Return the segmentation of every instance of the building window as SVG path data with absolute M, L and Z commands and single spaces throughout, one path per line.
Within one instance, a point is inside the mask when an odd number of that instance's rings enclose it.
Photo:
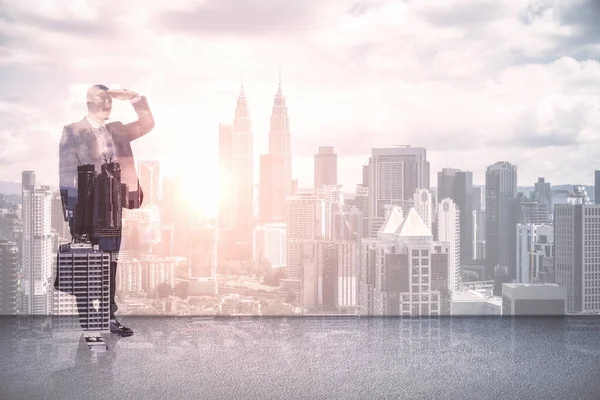
M 414 257 L 418 257 L 419 255 L 419 250 L 417 249 L 413 249 L 412 252 L 412 256 Z

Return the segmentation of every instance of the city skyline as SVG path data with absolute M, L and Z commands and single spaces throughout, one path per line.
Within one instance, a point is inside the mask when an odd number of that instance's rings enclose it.
M 0 376 L 0 398 L 445 398 L 599 398 L 600 323 L 600 0 L 169 0 L 44 0 L 37 2 L 0 0 L 0 307 L 0 353 L 6 361 Z
M 8 2 L 3 12 L 7 16 L 0 28 L 8 39 L 0 64 L 2 72 L 1 125 L 7 144 L 0 153 L 0 180 L 12 181 L 16 171 L 37 170 L 40 181 L 52 186 L 56 172 L 54 149 L 64 122 L 85 115 L 84 90 L 96 82 L 115 83 L 147 95 L 156 116 L 155 134 L 135 144 L 137 157 L 161 160 L 165 176 L 194 167 L 207 169 L 217 164 L 218 122 L 229 120 L 243 79 L 253 123 L 255 170 L 259 155 L 267 153 L 270 115 L 281 65 L 281 83 L 289 112 L 294 161 L 292 169 L 301 187 L 311 187 L 313 156 L 319 146 L 334 146 L 339 156 L 339 182 L 349 191 L 360 181 L 362 165 L 367 162 L 371 148 L 384 148 L 399 143 L 428 148 L 432 176 L 446 166 L 473 172 L 473 184 L 483 184 L 489 154 L 519 166 L 519 184 L 531 184 L 541 175 L 555 184 L 570 183 L 592 184 L 590 163 L 597 159 L 600 122 L 598 88 L 600 84 L 597 42 L 589 17 L 600 10 L 591 2 L 543 2 L 518 1 L 486 2 L 474 8 L 458 1 L 422 4 L 398 2 L 356 3 L 337 1 L 283 6 L 268 2 L 256 7 L 208 2 L 188 10 L 176 1 L 167 6 L 143 3 L 146 12 L 127 22 L 102 23 L 117 10 L 124 13 L 142 8 L 135 1 L 122 8 L 84 3 L 72 10 L 51 2 L 44 7 L 26 9 L 17 2 Z M 248 16 L 266 15 L 266 22 L 258 23 L 262 18 L 227 19 L 226 27 L 212 22 L 224 15 L 240 15 L 240 6 Z M 127 121 L 133 117 L 122 104 L 115 104 L 113 118 Z M 188 54 L 203 54 L 201 65 Z M 78 52 L 77 48 L 96 48 L 92 53 Z M 269 40 L 270 34 L 279 34 L 278 40 Z M 496 40 L 499 46 L 485 45 Z

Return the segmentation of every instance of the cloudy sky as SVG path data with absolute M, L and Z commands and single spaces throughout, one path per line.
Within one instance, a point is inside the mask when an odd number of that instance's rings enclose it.
M 89 85 L 98 83 L 135 90 L 147 96 L 156 120 L 155 130 L 133 144 L 138 158 L 160 158 L 165 175 L 185 171 L 206 180 L 206 171 L 216 165 L 218 122 L 231 122 L 242 76 L 252 118 L 256 155 L 266 152 L 271 109 L 281 66 L 283 90 L 288 104 L 293 139 L 294 173 L 303 188 L 312 186 L 312 158 L 319 145 L 333 145 L 339 155 L 340 183 L 350 190 L 361 178 L 361 167 L 368 159 L 371 148 L 403 144 L 427 147 L 434 187 L 436 172 L 447 166 L 473 171 L 475 183 L 483 183 L 486 165 L 502 159 L 518 165 L 519 185 L 530 185 L 541 175 L 554 184 L 573 183 L 592 184 L 594 171 L 600 164 L 600 0 L 438 0 L 389 1 L 173 0 L 166 1 L 40 0 L 34 2 L 0 0 L 0 180 L 19 181 L 22 169 L 35 169 L 40 182 L 56 184 L 58 143 L 64 125 L 81 119 L 85 113 L 85 91 Z M 136 118 L 129 104 L 115 101 L 113 118 L 125 121 Z

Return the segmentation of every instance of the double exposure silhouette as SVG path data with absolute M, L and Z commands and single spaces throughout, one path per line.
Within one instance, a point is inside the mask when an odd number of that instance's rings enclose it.
M 110 329 L 111 332 L 124 336 L 132 335 L 133 331 L 119 323 L 115 315 L 118 307 L 115 301 L 115 280 L 122 233 L 122 208 L 136 209 L 141 206 L 143 195 L 136 172 L 131 142 L 151 131 L 154 126 L 154 120 L 145 97 L 128 90 L 111 90 L 103 85 L 94 85 L 87 91 L 87 103 L 88 113 L 82 120 L 65 126 L 60 143 L 59 159 L 60 188 L 64 219 L 69 223 L 72 242 L 60 246 L 57 258 L 57 271 L 54 289 L 76 296 L 80 327 L 90 331 Z M 113 99 L 130 101 L 138 117 L 137 121 L 126 124 L 117 121 L 106 123 L 111 113 Z

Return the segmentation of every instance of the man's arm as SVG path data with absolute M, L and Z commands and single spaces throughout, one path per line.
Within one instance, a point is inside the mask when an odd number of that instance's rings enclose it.
M 59 185 L 60 189 L 64 220 L 69 222 L 69 205 L 72 209 L 73 204 L 70 204 L 69 198 L 76 198 L 77 194 L 76 183 L 77 167 L 79 162 L 77 158 L 77 144 L 68 126 L 64 126 L 59 148 Z
M 126 140 L 130 142 L 150 132 L 154 127 L 155 123 L 147 101 L 144 96 L 138 96 L 130 100 L 138 117 L 137 121 L 124 125 L 124 129 L 123 131 Z

